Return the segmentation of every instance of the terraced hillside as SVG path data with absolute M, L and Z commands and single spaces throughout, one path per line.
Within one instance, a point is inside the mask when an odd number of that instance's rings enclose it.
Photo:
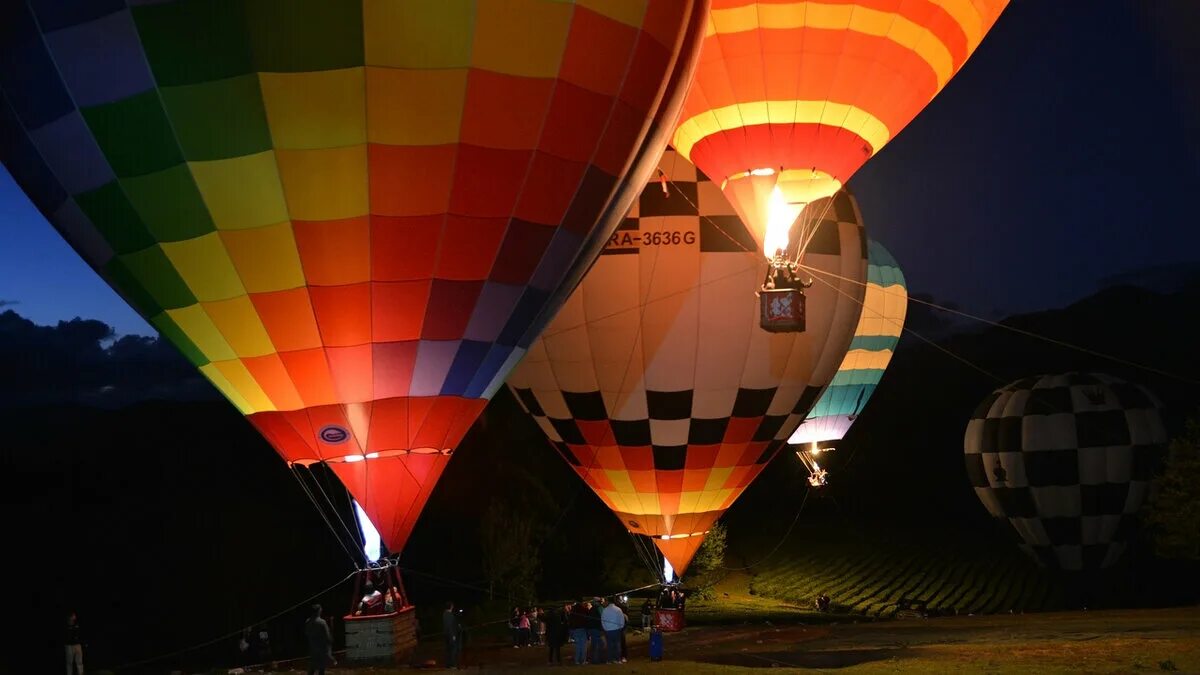
M 1055 579 L 1012 547 L 929 536 L 901 538 L 886 532 L 865 533 L 857 529 L 813 528 L 793 534 L 783 548 L 752 568 L 751 592 L 810 608 L 821 592 L 830 596 L 834 612 L 885 618 L 895 616 L 903 600 L 924 601 L 929 614 L 985 614 L 1048 610 L 1063 607 L 1063 590 Z

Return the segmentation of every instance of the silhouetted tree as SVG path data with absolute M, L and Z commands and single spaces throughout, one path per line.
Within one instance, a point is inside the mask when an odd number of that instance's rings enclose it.
M 1188 420 L 1185 433 L 1172 441 L 1164 470 L 1159 480 L 1158 491 L 1151 502 L 1146 517 L 1146 523 L 1150 526 L 1156 554 L 1164 558 L 1200 561 L 1200 413 Z

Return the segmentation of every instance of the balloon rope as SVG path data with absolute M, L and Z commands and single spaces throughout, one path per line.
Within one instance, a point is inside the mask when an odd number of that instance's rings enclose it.
M 765 562 L 777 552 L 788 539 L 803 512 L 812 489 L 811 487 L 805 490 L 804 496 L 793 520 L 784 534 L 774 548 L 763 557 L 757 561 L 749 565 L 742 567 L 729 567 L 721 566 L 724 571 L 744 571 L 753 568 Z
M 958 310 L 915 298 L 909 294 L 908 300 L 965 318 L 1062 347 L 1180 381 L 1191 385 L 1200 385 L 1200 380 L 1167 371 L 1151 366 L 1112 355 L 1054 338 L 974 315 Z M 819 269 L 801 265 L 805 270 L 866 286 L 864 282 L 852 279 Z M 904 328 L 905 332 L 911 332 L 909 328 Z
M 238 629 L 203 642 L 171 652 L 120 665 L 111 669 L 115 672 L 159 661 L 200 649 L 237 636 L 241 634 L 243 629 Z M 252 623 L 250 625 L 261 625 L 266 624 L 334 590 L 359 573 L 357 569 L 340 580 L 328 587 L 311 595 L 281 611 Z
M 292 464 L 289 468 L 291 473 L 312 504 L 314 509 L 326 524 L 330 532 L 349 557 L 352 564 L 357 567 L 358 563 L 358 558 L 353 551 L 347 545 L 324 511 L 321 507 L 311 489 L 304 481 L 300 475 L 296 465 Z
M 356 550 L 360 544 L 359 537 L 355 534 L 355 530 L 344 520 L 340 511 L 334 501 L 324 487 L 319 477 L 309 469 L 309 472 L 318 488 L 323 496 L 326 504 L 333 513 L 342 527 L 349 540 L 355 543 Z M 352 502 L 348 502 L 352 510 L 353 508 Z M 364 473 L 366 469 L 366 462 L 364 462 Z M 349 492 L 347 487 L 346 492 L 349 497 Z M 328 472 L 327 464 L 325 468 Z M 365 561 L 365 552 L 363 556 Z
M 1006 383 L 1004 379 L 956 353 L 889 317 L 885 316 L 879 312 L 875 312 L 881 319 L 899 328 L 905 333 L 911 334 L 949 356 L 988 377 L 1002 384 Z M 815 279 L 831 287 L 837 292 L 856 301 L 864 310 L 873 311 L 868 309 L 863 301 L 844 291 L 836 285 L 818 275 Z M 866 285 L 865 283 L 839 275 L 807 266 L 799 266 L 811 272 L 817 272 L 821 274 L 828 274 L 843 280 Z

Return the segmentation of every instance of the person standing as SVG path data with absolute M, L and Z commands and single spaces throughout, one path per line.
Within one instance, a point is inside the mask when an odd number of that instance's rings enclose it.
M 527 647 L 531 645 L 531 629 L 530 612 L 526 611 L 522 611 L 519 616 L 518 623 L 519 645 L 523 647 Z
M 335 665 L 332 655 L 332 635 L 328 624 L 322 616 L 322 605 L 314 604 L 309 618 L 305 622 L 304 631 L 309 653 L 309 662 L 308 675 L 324 675 L 328 666 Z
M 66 629 L 64 642 L 65 646 L 66 675 L 84 675 L 81 629 L 75 611 L 70 611 L 67 616 Z
M 567 623 L 571 606 L 568 604 L 561 608 L 549 608 L 542 613 L 542 621 L 541 625 L 544 631 L 545 641 L 548 649 L 547 656 L 549 665 L 561 665 L 561 648 L 566 639 Z
M 621 637 L 625 624 L 625 615 L 615 600 L 608 602 L 602 611 L 602 624 L 607 645 L 607 663 L 614 664 L 621 662 Z
M 653 606 L 650 598 L 647 597 L 641 608 L 642 628 L 643 631 L 650 629 L 652 624 L 653 610 Z
M 588 610 L 589 662 L 597 664 L 605 662 L 605 652 L 604 635 L 602 623 L 603 602 L 601 598 L 595 597 L 592 603 L 585 604 Z
M 588 636 L 588 612 L 585 603 L 581 599 L 572 605 L 569 616 L 569 626 L 574 645 L 574 665 L 583 665 L 586 661 L 586 656 Z
M 460 617 L 452 601 L 448 601 L 443 616 L 443 634 L 446 651 L 446 667 L 455 669 L 459 668 L 459 661 L 461 657 L 463 637 L 463 628 L 460 621 Z

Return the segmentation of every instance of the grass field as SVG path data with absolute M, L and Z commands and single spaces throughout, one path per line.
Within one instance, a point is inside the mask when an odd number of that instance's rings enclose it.
M 802 532 L 766 561 L 753 567 L 749 587 L 754 593 L 809 608 L 822 591 L 831 597 L 834 612 L 874 618 L 894 617 L 901 599 L 925 601 L 928 612 L 939 615 L 984 614 L 1049 610 L 1063 607 L 1063 593 L 1056 580 L 1012 546 L 993 546 L 975 541 L 945 541 L 934 536 L 895 538 L 885 533 L 864 534 L 860 529 L 853 532 L 832 530 Z

